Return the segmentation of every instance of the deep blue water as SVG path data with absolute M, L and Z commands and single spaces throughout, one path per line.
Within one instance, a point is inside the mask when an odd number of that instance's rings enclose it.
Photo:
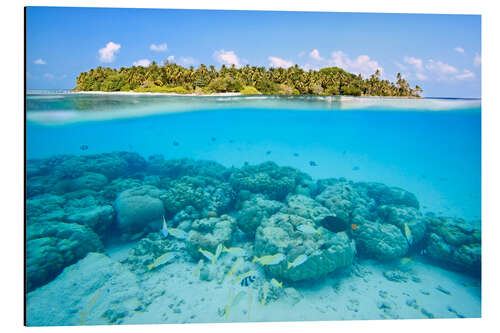
M 152 97 L 132 96 L 64 95 L 28 96 L 27 133 L 27 159 L 46 157 L 56 154 L 90 154 L 114 151 L 135 151 L 146 157 L 161 153 L 167 158 L 187 157 L 214 160 L 228 166 L 240 166 L 247 162 L 252 164 L 270 160 L 301 169 L 315 178 L 342 177 L 358 181 L 377 181 L 406 189 L 416 194 L 424 210 L 459 217 L 479 219 L 481 212 L 481 121 L 480 102 L 453 100 L 404 100 L 402 105 L 398 100 L 370 105 L 360 98 L 361 104 L 328 102 L 315 98 L 270 98 L 248 99 L 236 97 L 184 97 L 158 96 Z M 80 150 L 83 144 L 90 148 L 85 151 Z M 309 161 L 314 161 L 318 166 L 311 166 Z

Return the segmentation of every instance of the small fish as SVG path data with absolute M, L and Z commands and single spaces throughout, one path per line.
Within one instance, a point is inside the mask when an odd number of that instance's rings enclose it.
M 271 153 L 271 151 L 267 151 L 266 154 L 266 155 L 270 155 Z
M 219 257 L 222 252 L 222 251 L 223 246 L 221 242 L 217 247 L 216 250 L 214 257 L 212 260 L 212 264 L 215 264 L 216 261 Z
M 80 148 L 83 152 L 84 151 L 88 150 L 89 146 L 88 148 L 88 145 L 81 145 Z
M 346 154 L 346 150 L 343 150 L 342 155 L 345 155 Z
M 282 288 L 283 287 L 283 283 L 282 282 L 278 282 L 275 278 L 272 278 L 271 282 L 271 286 L 272 285 L 278 288 Z
M 242 279 L 240 285 L 244 287 L 248 287 L 249 285 L 255 281 L 256 277 L 255 275 L 251 275 Z
M 213 136 L 211 139 L 212 142 L 215 142 L 216 140 L 215 136 L 214 138 Z
M 263 286 L 263 296 L 261 302 L 262 305 L 264 306 L 266 302 L 269 289 L 269 283 L 266 281 Z
M 230 270 L 228 271 L 228 275 L 231 276 L 235 273 L 238 267 L 243 263 L 243 260 L 240 256 L 235 262 Z
M 248 252 L 244 249 L 240 247 L 235 247 L 227 248 L 224 246 L 222 251 L 227 253 L 233 256 L 240 257 L 244 257 L 248 256 Z
M 315 161 L 311 161 L 310 160 L 309 165 L 315 167 L 313 166 L 317 166 L 317 163 Z
M 405 257 L 401 259 L 400 262 L 401 265 L 405 265 L 411 262 L 412 260 L 412 258 L 406 257 Z
M 354 171 L 358 171 L 360 168 L 357 166 L 355 166 L 351 169 Z
M 232 139 L 228 141 L 230 142 L 228 143 L 234 143 L 234 140 Z
M 322 233 L 316 229 L 312 226 L 308 224 L 302 224 L 297 227 L 297 231 L 298 230 L 303 233 L 307 234 L 311 234 Z
M 253 298 L 252 297 L 252 288 L 249 288 L 248 293 L 248 318 L 250 321 L 251 306 Z
M 267 265 L 275 265 L 281 263 L 287 257 L 283 254 L 280 253 L 273 255 L 267 255 L 260 258 L 254 257 L 253 261 L 251 262 L 257 262 L 264 266 Z
M 208 211 L 206 215 L 208 216 L 206 217 L 217 217 L 217 212 L 213 211 Z
M 410 229 L 407 222 L 406 224 L 405 222 L 404 227 L 404 234 L 406 238 L 409 245 L 411 246 L 413 243 L 413 237 Z
M 295 157 L 298 157 L 300 155 L 297 153 L 293 153 L 294 158 Z
M 193 270 L 193 274 L 195 277 L 198 276 L 201 268 L 201 266 L 203 263 L 203 259 L 200 259 L 194 271 Z
M 201 248 L 199 248 L 198 251 L 209 260 L 212 261 L 213 261 L 214 257 L 214 253 L 213 255 L 211 252 L 204 250 Z
M 165 217 L 163 215 L 163 225 L 161 231 L 163 235 L 165 238 L 168 237 L 169 231 L 168 233 L 168 228 L 167 226 Z
M 102 293 L 102 289 L 99 289 L 93 296 L 90 300 L 88 305 L 85 311 L 82 312 L 80 318 L 80 325 L 83 325 L 85 321 L 86 317 L 90 311 L 94 304 L 101 294 Z
M 245 293 L 242 289 L 230 302 L 229 304 L 225 306 L 225 318 L 227 319 L 229 315 L 230 310 L 234 307 L 239 304 L 239 303 L 243 298 L 245 295 Z
M 352 230 L 356 230 L 360 227 L 356 224 L 351 224 L 351 228 Z
M 320 221 L 320 225 L 324 228 L 332 232 L 336 233 L 345 231 L 353 227 L 347 222 L 342 219 L 332 215 L 331 216 L 327 216 Z
M 296 267 L 302 264 L 308 260 L 308 259 L 307 255 L 303 254 L 301 254 L 292 262 L 288 262 L 288 269 Z
M 149 271 L 155 268 L 163 265 L 168 263 L 176 257 L 176 254 L 172 252 L 168 252 L 155 259 L 154 262 L 151 264 L 147 265 Z
M 169 234 L 178 239 L 187 239 L 189 238 L 189 234 L 183 230 L 182 229 L 174 228 L 169 228 L 168 230 Z
M 179 142 L 175 141 L 173 141 L 173 146 L 179 146 Z

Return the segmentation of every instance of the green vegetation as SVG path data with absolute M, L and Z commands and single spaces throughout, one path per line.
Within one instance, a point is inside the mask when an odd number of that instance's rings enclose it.
M 176 64 L 167 62 L 162 67 L 154 62 L 147 67 L 135 66 L 129 68 L 123 67 L 118 70 L 110 68 L 98 67 L 87 72 L 80 73 L 76 81 L 75 91 L 128 91 L 145 92 L 188 93 L 205 94 L 227 92 L 239 92 L 243 94 L 288 95 L 340 95 L 363 96 L 397 96 L 420 97 L 422 90 L 418 85 L 412 88 L 406 80 L 398 73 L 396 83 L 381 79 L 381 74 L 379 70 L 366 79 L 359 75 L 349 73 L 338 67 L 330 67 L 321 69 L 317 71 L 313 70 L 306 71 L 296 65 L 287 69 L 246 66 L 241 68 L 222 66 L 219 71 L 213 66 L 208 67 L 202 64 L 197 68 L 192 67 L 186 68 Z

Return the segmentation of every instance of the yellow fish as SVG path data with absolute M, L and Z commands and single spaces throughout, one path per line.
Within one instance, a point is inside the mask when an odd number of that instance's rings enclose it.
M 202 262 L 203 264 L 203 259 L 200 259 L 194 271 L 193 270 L 193 275 L 196 277 L 198 275 L 201 268 Z
M 216 261 L 219 257 L 222 252 L 223 245 L 221 243 L 217 246 L 216 251 L 214 257 L 212 260 L 212 264 L 215 264 Z
M 404 227 L 404 233 L 409 245 L 411 246 L 413 243 L 413 237 L 410 229 L 407 222 L 406 224 L 405 222 Z
M 236 247 L 226 248 L 224 245 L 223 250 L 223 252 L 226 252 L 231 255 L 238 257 L 243 257 L 248 256 L 248 254 L 246 250 L 240 247 Z
M 405 265 L 412 261 L 412 259 L 408 257 L 404 257 L 406 258 L 402 258 L 400 261 L 400 264 Z
M 152 269 L 160 266 L 165 264 L 169 262 L 176 257 L 176 254 L 172 252 L 168 252 L 155 259 L 154 262 L 148 265 L 147 264 L 148 270 L 152 270 Z
M 240 256 L 233 265 L 231 269 L 229 270 L 228 275 L 230 276 L 235 272 L 239 265 L 240 266 L 243 262 L 243 260 Z
M 263 290 L 263 296 L 261 302 L 262 305 L 264 306 L 266 302 L 269 289 L 269 285 L 267 281 L 264 283 Z
M 201 248 L 199 248 L 198 251 L 209 260 L 212 261 L 214 260 L 214 254 L 211 253 L 211 252 L 204 250 Z
M 244 291 L 240 291 L 232 300 L 229 304 L 225 306 L 225 318 L 227 319 L 229 315 L 230 310 L 240 303 L 239 302 L 244 298 L 245 293 Z
M 260 258 L 254 257 L 255 258 L 251 261 L 253 262 L 257 262 L 264 266 L 267 265 L 275 265 L 281 263 L 287 257 L 283 254 L 279 253 L 278 254 L 272 255 L 267 255 Z
M 288 262 L 288 269 L 290 269 L 292 267 L 296 267 L 302 264 L 306 261 L 308 260 L 308 259 L 307 255 L 303 254 L 300 254 L 292 263 Z
M 272 278 L 271 283 L 272 285 L 276 287 L 281 288 L 283 287 L 283 283 L 282 282 L 278 282 L 275 278 Z

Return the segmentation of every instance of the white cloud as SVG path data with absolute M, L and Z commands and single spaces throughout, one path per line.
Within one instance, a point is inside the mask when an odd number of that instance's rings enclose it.
M 313 49 L 309 54 L 310 58 L 312 58 L 314 60 L 318 61 L 322 61 L 324 60 L 320 55 L 319 51 L 317 49 Z
M 482 64 L 481 55 L 478 53 L 476 53 L 473 61 L 474 66 L 476 66 L 476 67 L 481 65 Z
M 167 61 L 170 62 L 174 62 L 175 60 L 175 56 L 173 55 L 171 55 L 167 57 Z
M 230 65 L 234 65 L 238 68 L 241 67 L 241 63 L 239 57 L 233 52 L 235 51 L 226 51 L 222 49 L 221 50 L 215 51 L 213 55 L 213 58 L 217 61 L 222 64 Z
M 349 72 L 352 72 L 367 77 L 372 74 L 378 69 L 383 74 L 383 69 L 376 60 L 371 59 L 368 55 L 361 55 L 354 59 L 350 59 L 344 52 L 340 51 L 334 51 L 331 55 L 331 59 L 328 60 L 329 64 L 335 66 L 339 67 Z
M 293 62 L 278 57 L 270 56 L 269 55 L 268 59 L 270 62 L 269 67 L 280 68 L 278 67 L 285 68 L 285 69 L 290 67 L 293 66 Z
M 455 50 L 455 51 L 459 53 L 463 53 L 461 54 L 465 53 L 465 50 L 461 47 L 457 47 L 453 49 Z
M 415 75 L 419 81 L 420 80 L 423 81 L 428 79 L 428 77 L 424 74 L 420 72 L 416 72 L 418 73 L 415 73 Z
M 115 53 L 117 53 L 121 47 L 121 45 L 113 42 L 108 42 L 104 48 L 99 49 L 99 58 L 101 62 L 113 62 L 115 58 Z
M 456 74 L 456 79 L 461 80 L 471 79 L 475 77 L 475 74 L 469 70 L 468 69 L 464 69 L 462 73 L 457 75 Z
M 46 79 L 51 80 L 55 79 L 55 75 L 54 75 L 50 73 L 46 73 L 42 75 L 44 76 L 43 77 Z
M 189 65 L 189 66 L 194 65 L 196 65 L 198 62 L 195 58 L 191 57 L 180 57 L 180 63 L 186 66 Z
M 42 59 L 40 57 L 38 60 L 37 58 L 34 62 L 34 64 L 41 65 L 45 65 L 46 63 L 47 62 Z
M 404 62 L 414 66 L 417 71 L 422 71 L 423 69 L 423 63 L 422 59 L 417 58 L 413 57 L 404 57 Z
M 140 60 L 133 62 L 133 66 L 137 66 L 148 67 L 151 63 L 152 62 L 148 59 L 140 59 Z
M 150 46 L 150 50 L 157 52 L 165 52 L 167 49 L 167 44 L 165 43 L 161 43 L 163 44 L 151 44 Z
M 396 66 L 401 70 L 406 71 L 407 69 L 408 68 L 404 65 L 398 62 L 395 62 Z
M 458 69 L 453 66 L 450 65 L 442 62 L 443 61 L 435 61 L 431 59 L 427 62 L 426 68 L 430 71 L 436 72 L 442 74 L 454 74 L 458 73 Z

